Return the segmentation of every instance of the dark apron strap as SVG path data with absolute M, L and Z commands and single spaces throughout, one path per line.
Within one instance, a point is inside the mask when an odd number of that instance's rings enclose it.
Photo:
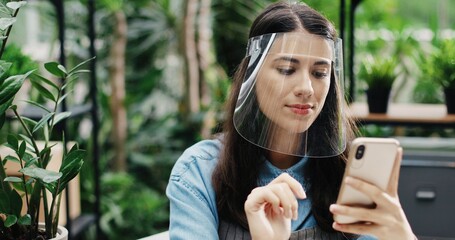
M 304 229 L 291 233 L 290 240 L 344 240 L 349 239 L 341 233 L 337 232 L 338 233 L 330 233 L 322 231 L 319 227 L 314 227 L 312 228 Z M 218 232 L 220 240 L 251 240 L 251 237 L 248 231 L 239 225 L 230 223 L 225 221 L 221 221 Z

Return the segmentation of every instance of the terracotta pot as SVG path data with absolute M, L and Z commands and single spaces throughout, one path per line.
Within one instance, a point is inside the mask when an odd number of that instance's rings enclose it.
M 57 229 L 57 236 L 55 238 L 49 239 L 52 240 L 68 240 L 68 236 L 69 234 L 68 230 L 64 227 L 59 225 Z M 39 223 L 39 228 L 44 229 L 44 223 Z
M 376 89 L 370 89 L 366 90 L 368 107 L 370 113 L 386 113 L 388 108 L 389 98 L 391 90 L 389 87 L 389 89 L 385 88 L 380 88 Z
M 455 89 L 453 88 L 445 88 L 444 90 L 445 102 L 447 109 L 447 113 L 450 114 L 455 114 Z

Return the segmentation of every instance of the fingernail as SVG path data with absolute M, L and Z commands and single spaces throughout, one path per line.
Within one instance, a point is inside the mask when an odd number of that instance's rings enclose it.
M 345 182 L 348 184 L 352 184 L 354 180 L 352 177 L 348 176 L 345 178 Z
M 340 208 L 335 204 L 331 204 L 329 208 L 330 211 L 333 212 L 338 210 Z
M 299 192 L 299 196 L 301 199 L 305 199 L 306 198 L 306 194 L 303 188 L 304 187 L 301 187 Z
M 293 218 L 293 214 L 291 209 L 290 208 L 287 212 L 287 217 L 289 218 Z

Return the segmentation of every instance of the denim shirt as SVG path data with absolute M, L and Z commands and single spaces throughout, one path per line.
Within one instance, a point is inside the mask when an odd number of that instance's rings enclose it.
M 170 201 L 170 224 L 169 229 L 170 235 L 170 239 L 174 240 L 181 239 L 219 239 L 218 234 L 218 228 L 220 220 L 218 216 L 215 193 L 212 184 L 211 179 L 212 173 L 218 161 L 222 143 L 218 138 L 213 140 L 204 140 L 195 144 L 186 150 L 180 157 L 175 164 L 172 170 L 166 192 L 167 196 Z M 304 179 L 302 172 L 307 159 L 303 157 L 298 163 L 285 170 L 279 169 L 266 160 L 260 167 L 258 185 L 262 186 L 266 185 L 281 174 L 286 172 L 302 184 L 305 190 L 308 186 Z M 291 228 L 292 231 L 316 226 L 316 222 L 311 212 L 311 204 L 310 197 L 306 199 L 298 200 L 298 220 L 292 221 Z M 363 236 L 359 239 L 365 240 L 374 238 Z

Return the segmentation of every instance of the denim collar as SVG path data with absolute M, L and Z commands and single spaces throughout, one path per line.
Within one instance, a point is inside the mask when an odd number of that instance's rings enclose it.
M 289 168 L 285 169 L 282 169 L 278 168 L 271 163 L 267 158 L 263 157 L 263 163 L 260 168 L 258 186 L 262 186 L 266 185 L 274 179 L 283 173 L 287 173 L 298 181 L 302 184 L 306 183 L 303 175 L 305 165 L 308 160 L 308 158 L 307 157 L 303 157 L 295 164 Z

